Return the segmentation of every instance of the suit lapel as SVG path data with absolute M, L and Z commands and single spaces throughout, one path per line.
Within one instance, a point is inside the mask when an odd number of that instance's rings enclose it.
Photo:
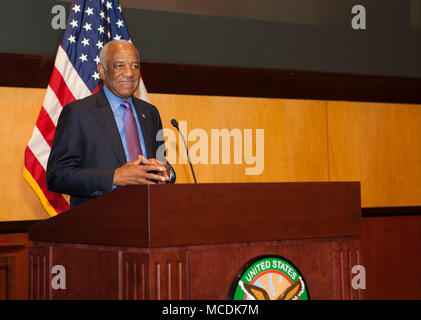
M 95 110 L 95 115 L 104 134 L 111 145 L 113 149 L 115 154 L 121 165 L 125 164 L 127 162 L 123 146 L 121 139 L 114 116 L 108 101 L 102 88 L 96 96 L 96 100 L 97 104 Z
M 133 103 L 137 113 L 144 139 L 146 146 L 148 158 L 155 158 L 155 155 L 152 154 L 154 151 L 152 143 L 157 138 L 153 136 L 152 119 L 148 118 L 152 116 L 150 114 L 146 112 L 145 108 L 142 106 L 142 102 L 139 100 L 133 97 Z

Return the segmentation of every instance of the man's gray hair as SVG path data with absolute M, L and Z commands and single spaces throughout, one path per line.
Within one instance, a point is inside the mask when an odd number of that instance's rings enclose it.
M 134 48 L 136 52 L 138 57 L 140 57 L 137 49 L 130 40 L 112 40 L 108 42 L 107 42 L 101 50 L 100 52 L 99 59 L 100 57 L 100 62 L 104 68 L 105 70 L 106 68 L 106 61 L 107 57 L 108 49 L 111 45 L 117 44 L 128 45 Z

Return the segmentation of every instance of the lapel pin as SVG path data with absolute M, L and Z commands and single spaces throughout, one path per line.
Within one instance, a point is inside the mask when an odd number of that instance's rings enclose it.
M 145 114 L 141 113 L 142 118 L 146 118 Z

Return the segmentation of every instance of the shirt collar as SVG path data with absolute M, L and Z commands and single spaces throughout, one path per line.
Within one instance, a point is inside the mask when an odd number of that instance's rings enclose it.
M 105 84 L 104 83 L 103 89 L 104 87 L 104 92 L 111 107 L 113 113 L 115 113 L 118 109 L 121 104 L 125 100 L 119 97 L 115 95 L 107 88 Z M 126 101 L 128 101 L 132 106 L 132 97 L 129 97 Z

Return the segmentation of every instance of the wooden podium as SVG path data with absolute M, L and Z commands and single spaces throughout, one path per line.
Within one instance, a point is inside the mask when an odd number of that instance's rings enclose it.
M 29 299 L 226 299 L 234 277 L 250 259 L 267 254 L 279 255 L 294 263 L 304 277 L 312 299 L 362 299 L 362 292 L 351 288 L 352 266 L 362 263 L 360 255 L 360 244 L 361 206 L 359 182 L 311 182 L 307 183 L 264 183 L 192 184 L 137 186 L 120 188 L 59 215 L 31 226 L 29 230 L 30 240 L 34 241 L 29 253 Z M 54 289 L 51 284 L 55 275 L 52 271 L 55 265 L 63 266 L 65 271 L 65 289 Z

